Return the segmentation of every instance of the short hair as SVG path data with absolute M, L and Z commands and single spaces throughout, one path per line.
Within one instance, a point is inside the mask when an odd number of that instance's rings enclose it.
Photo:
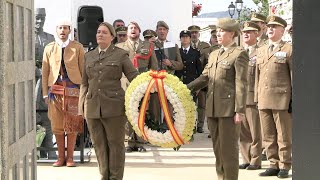
M 116 19 L 113 23 L 113 27 L 115 27 L 115 25 L 117 22 L 121 22 L 125 24 L 123 20 L 121 19 Z

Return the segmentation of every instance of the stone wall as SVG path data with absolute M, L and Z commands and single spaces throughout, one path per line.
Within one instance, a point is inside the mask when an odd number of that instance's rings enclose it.
M 0 0 L 0 89 L 0 151 L 0 163 L 1 180 L 13 179 L 22 180 L 31 180 L 36 179 L 36 157 L 35 134 L 36 130 L 35 123 L 35 112 L 34 89 L 35 84 L 34 75 L 35 70 L 34 55 L 34 17 L 33 13 L 34 5 L 33 0 Z

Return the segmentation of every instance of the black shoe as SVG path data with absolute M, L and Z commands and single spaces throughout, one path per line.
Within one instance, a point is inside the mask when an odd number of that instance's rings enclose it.
M 277 176 L 279 178 L 288 178 L 289 176 L 289 170 L 284 169 L 280 169 L 280 170 Z
M 261 165 L 250 165 L 245 169 L 250 170 L 256 170 L 261 169 Z
M 197 130 L 198 133 L 203 133 L 204 132 L 202 127 L 198 127 Z
M 279 169 L 275 169 L 269 168 L 267 169 L 266 170 L 266 171 L 259 174 L 259 176 L 277 176 L 280 170 Z
M 245 169 L 251 164 L 247 163 L 245 164 L 243 164 L 239 165 L 239 169 Z
M 211 135 L 209 133 L 208 138 L 211 138 Z
M 261 157 L 262 161 L 267 161 L 267 157 L 266 154 L 261 154 Z
M 133 147 L 128 146 L 127 148 L 126 146 L 126 152 L 129 153 L 130 153 L 134 151 L 138 151 L 139 149 L 139 148 L 135 146 Z
M 141 145 L 138 149 L 139 152 L 146 152 L 146 149 L 142 146 Z

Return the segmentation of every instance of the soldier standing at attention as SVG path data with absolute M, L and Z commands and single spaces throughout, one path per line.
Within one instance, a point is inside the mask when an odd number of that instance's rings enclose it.
M 261 30 L 260 30 L 257 38 L 258 40 L 258 46 L 260 47 L 268 43 L 268 36 L 266 34 L 266 16 L 262 15 L 263 14 L 253 13 L 251 17 L 251 18 L 250 22 L 251 21 L 259 25 Z
M 189 26 L 188 29 L 191 33 L 191 41 L 192 48 L 198 50 L 200 53 L 200 60 L 202 64 L 203 69 L 204 68 L 207 62 L 206 56 L 206 52 L 207 54 L 209 53 L 208 51 L 210 47 L 211 46 L 207 43 L 199 40 L 200 35 L 199 30 L 200 32 L 200 27 L 195 25 L 191 25 L 193 26 Z M 197 132 L 199 133 L 203 133 L 203 128 L 205 117 L 206 94 L 206 89 L 202 89 L 204 90 L 200 90 L 198 94 L 198 105 L 197 112 L 198 110 L 197 127 Z
M 259 25 L 253 22 L 248 21 L 244 23 L 244 28 L 242 29 L 243 35 L 243 45 L 249 54 L 248 79 L 246 107 L 245 119 L 241 122 L 240 141 L 240 151 L 242 155 L 243 159 L 243 164 L 239 165 L 239 169 L 243 169 L 252 170 L 261 169 L 261 148 L 262 144 L 261 133 L 261 127 L 257 105 L 254 101 L 255 72 L 258 46 L 257 45 L 257 36 L 260 29 Z
M 121 19 L 116 19 L 113 23 L 113 27 L 115 31 L 118 27 L 124 27 L 125 25 L 124 21 Z M 118 43 L 117 36 L 115 37 L 114 38 L 112 42 L 114 44 Z
M 157 35 L 156 32 L 150 29 L 148 29 L 143 32 L 144 39 L 145 41 L 149 41 L 150 43 L 154 43 L 156 40 Z
M 175 59 L 167 59 L 171 57 L 165 57 L 162 59 L 162 63 L 163 69 L 167 70 L 168 73 L 173 74 L 175 70 L 181 70 L 183 67 L 183 65 L 181 57 L 179 50 L 179 48 L 177 44 L 175 44 Z M 159 21 L 157 22 L 156 31 L 158 38 L 155 42 L 155 48 L 164 48 L 164 43 L 166 42 L 170 42 L 167 40 L 167 36 L 169 31 L 169 26 L 163 21 Z M 160 67 L 161 67 L 161 63 L 157 66 Z M 160 63 L 160 59 L 158 59 L 159 62 Z
M 129 56 L 129 58 L 137 70 L 141 73 L 148 71 L 151 69 L 153 70 L 157 70 L 157 68 L 158 64 L 157 59 L 152 47 L 154 46 L 147 41 L 143 41 L 139 38 L 140 36 L 141 30 L 139 25 L 135 22 L 130 22 L 128 26 L 128 29 L 127 34 L 128 38 L 125 42 L 117 44 L 116 46 L 119 47 L 128 52 Z M 147 150 L 143 147 L 142 143 L 139 143 L 138 137 L 136 133 L 134 131 L 131 124 L 128 121 L 129 125 L 129 134 L 130 138 L 128 141 L 128 147 L 126 147 L 126 152 L 130 152 L 135 151 L 144 152 Z M 129 83 L 125 77 L 122 81 L 126 81 L 126 87 Z M 160 108 L 156 113 L 160 114 Z M 160 117 L 160 115 L 153 115 L 156 117 Z M 144 55 L 144 58 L 140 57 Z M 151 99 L 153 98 L 152 96 Z
M 213 148 L 216 159 L 216 171 L 219 179 L 236 180 L 238 179 L 239 167 L 239 149 L 240 123 L 244 116 L 246 105 L 246 88 L 247 84 L 248 54 L 243 48 L 237 46 L 234 40 L 239 34 L 240 29 L 239 24 L 236 20 L 229 18 L 220 18 L 217 23 L 217 33 L 218 41 L 221 46 L 221 49 L 211 53 L 209 57 L 208 63 L 202 73 L 202 75 L 192 82 L 188 84 L 188 88 L 193 92 L 194 92 L 208 85 L 207 101 L 206 104 L 206 116 L 208 120 L 208 125 L 212 138 Z
M 255 100 L 258 104 L 259 113 L 262 126 L 263 139 L 267 153 L 267 157 L 270 162 L 269 168 L 265 172 L 258 174 L 261 176 L 277 176 L 280 178 L 287 178 L 292 162 L 292 119 L 291 115 L 288 111 L 291 98 L 292 80 L 292 45 L 281 40 L 287 25 L 285 20 L 277 16 L 269 16 L 267 19 L 267 34 L 269 38 L 269 44 L 258 49 L 257 62 L 255 88 Z
M 218 44 L 217 35 L 216 27 L 214 24 L 212 27 L 210 41 L 210 45 L 211 45 L 209 49 L 206 49 L 205 58 L 206 61 L 204 65 L 204 67 L 207 63 L 210 53 L 220 48 L 220 45 Z M 204 88 L 201 90 L 206 92 L 204 93 L 207 93 L 207 87 L 205 88 Z M 208 138 L 211 138 L 210 132 L 208 135 Z
M 123 26 L 121 26 L 117 28 L 116 27 L 115 31 L 117 35 L 117 43 L 121 43 L 126 41 L 128 39 L 127 34 L 127 27 Z
M 92 139 L 98 162 L 101 180 L 122 180 L 123 178 L 125 161 L 125 148 L 124 144 L 125 136 L 125 123 L 127 122 L 125 112 L 124 97 L 125 93 L 121 86 L 120 80 L 124 74 L 130 82 L 139 74 L 129 59 L 127 52 L 122 49 L 115 46 L 112 42 L 113 39 L 116 35 L 114 28 L 108 22 L 104 22 L 99 25 L 96 36 L 98 47 L 91 51 L 85 54 L 85 66 L 81 85 L 79 107 L 79 113 L 83 115 L 86 118 L 90 135 Z
M 175 75 L 185 84 L 187 84 L 199 77 L 202 72 L 202 65 L 200 61 L 200 52 L 197 50 L 192 48 L 191 45 L 191 35 L 190 31 L 185 30 L 180 32 L 180 39 L 182 46 L 180 49 L 180 52 L 184 67 L 182 70 L 176 70 Z M 196 103 L 197 98 L 196 94 L 193 94 L 193 98 Z

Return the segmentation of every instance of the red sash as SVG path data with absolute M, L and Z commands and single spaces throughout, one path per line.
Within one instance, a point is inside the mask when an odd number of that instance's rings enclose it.
M 138 60 L 139 59 L 148 60 L 151 56 L 153 52 L 154 48 L 153 49 L 153 45 L 154 44 L 150 43 L 149 53 L 146 55 L 137 54 L 134 56 L 132 61 L 135 68 L 138 68 L 139 67 Z

